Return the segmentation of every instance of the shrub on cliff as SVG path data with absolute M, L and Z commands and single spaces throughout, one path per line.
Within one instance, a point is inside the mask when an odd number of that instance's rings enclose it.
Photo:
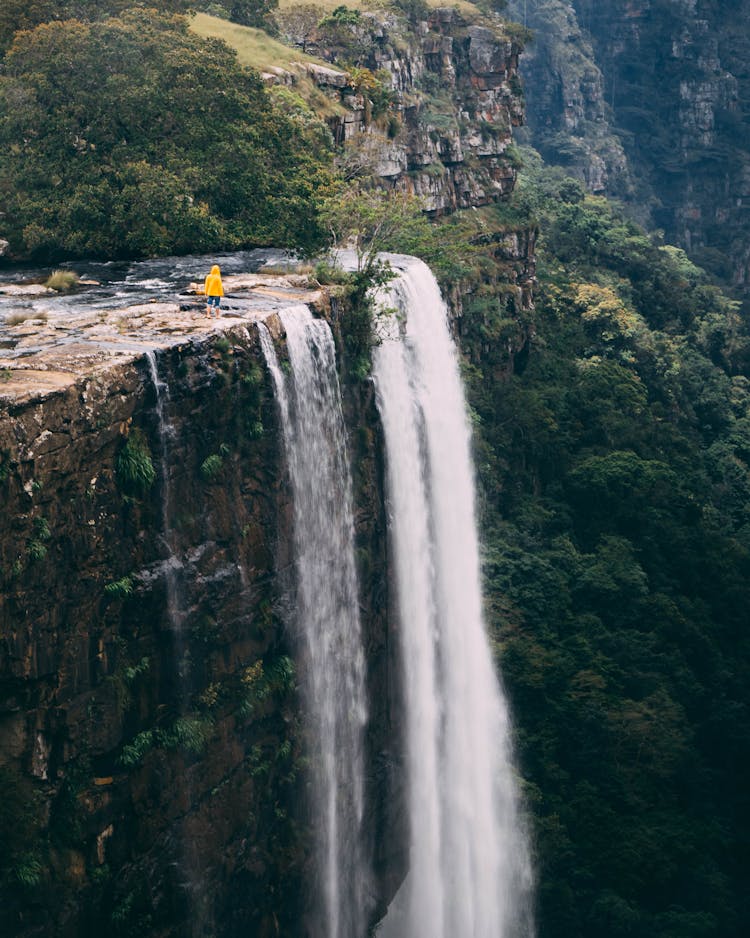
M 147 441 L 141 431 L 137 428 L 132 430 L 127 440 L 117 456 L 115 466 L 117 480 L 122 490 L 127 494 L 142 494 L 149 490 L 156 478 L 156 474 Z
M 47 258 L 88 255 L 133 257 L 268 244 L 315 249 L 324 238 L 317 217 L 318 197 L 328 184 L 330 158 L 327 141 L 275 107 L 256 74 L 238 66 L 230 49 L 217 40 L 205 41 L 189 31 L 185 20 L 141 10 L 92 24 L 75 21 L 49 23 L 19 35 L 5 58 L 5 72 L 0 79 L 0 142 L 4 155 L 0 172 L 0 198 L 13 254 Z

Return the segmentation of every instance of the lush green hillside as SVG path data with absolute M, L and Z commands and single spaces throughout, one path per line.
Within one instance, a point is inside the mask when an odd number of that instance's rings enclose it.
M 745 898 L 750 808 L 746 786 L 750 749 L 748 609 L 750 605 L 750 345 L 736 309 L 679 250 L 657 246 L 602 199 L 585 197 L 579 184 L 530 160 L 514 201 L 518 220 L 537 218 L 541 227 L 535 339 L 507 383 L 487 380 L 493 369 L 508 365 L 500 342 L 494 355 L 478 354 L 467 375 L 481 443 L 478 455 L 486 545 L 485 568 L 504 674 L 515 706 L 528 799 L 535 821 L 540 901 L 540 936 L 634 936 L 672 938 L 745 935 L 750 924 Z M 506 315 L 501 305 L 483 296 L 466 310 L 465 339 L 470 352 L 485 346 L 485 337 Z
M 32 31 L 19 33 L 5 56 L 0 85 L 0 145 L 5 155 L 0 167 L 0 201 L 4 213 L 3 230 L 13 255 L 51 259 L 62 256 L 142 256 L 270 244 L 311 249 L 322 244 L 323 234 L 317 215 L 331 179 L 330 137 L 313 121 L 286 115 L 272 100 L 254 72 L 238 65 L 231 50 L 218 40 L 198 38 L 185 19 L 140 10 L 95 22 L 72 20 L 42 24 Z

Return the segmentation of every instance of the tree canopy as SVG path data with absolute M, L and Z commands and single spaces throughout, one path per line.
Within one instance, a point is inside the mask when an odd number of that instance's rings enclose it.
M 487 592 L 504 674 L 514 704 L 528 804 L 533 814 L 539 870 L 539 934 L 546 937 L 674 938 L 745 935 L 748 924 L 743 870 L 750 859 L 741 833 L 750 823 L 750 805 L 744 781 L 750 761 L 749 647 L 746 623 L 750 599 L 750 389 L 747 327 L 738 317 L 737 304 L 719 292 L 679 250 L 661 247 L 604 200 L 584 196 L 576 182 L 529 160 L 518 191 L 502 220 L 540 224 L 541 237 L 531 352 L 514 367 L 502 342 L 486 343 L 508 317 L 502 297 L 477 290 L 464 311 L 461 336 L 473 363 L 466 370 L 477 433 Z M 512 372 L 505 381 L 488 381 L 486 375 L 502 364 Z
M 0 168 L 0 202 L 5 213 L 5 232 L 14 254 L 48 258 L 60 256 L 140 256 L 269 244 L 314 250 L 324 238 L 316 213 L 331 178 L 329 142 L 319 129 L 278 109 L 255 74 L 238 66 L 231 50 L 220 42 L 203 40 L 189 31 L 183 18 L 135 9 L 100 22 L 54 21 L 17 34 L 0 77 L 0 143 L 5 155 Z

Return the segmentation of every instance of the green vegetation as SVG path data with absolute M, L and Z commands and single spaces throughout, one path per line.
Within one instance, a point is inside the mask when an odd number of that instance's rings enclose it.
M 270 244 L 313 250 L 325 237 L 318 220 L 319 203 L 331 180 L 330 139 L 276 107 L 255 73 L 240 67 L 228 47 L 214 39 L 204 40 L 188 29 L 186 20 L 136 9 L 98 22 L 56 21 L 19 35 L 5 56 L 0 85 L 0 145 L 5 155 L 0 168 L 0 196 L 6 212 L 6 234 L 16 256 L 141 256 Z
M 40 517 L 34 518 L 32 529 L 33 535 L 27 543 L 26 552 L 30 560 L 34 562 L 44 560 L 48 552 L 46 544 L 51 538 L 51 534 L 48 523 L 45 518 Z
M 133 585 L 132 578 L 128 575 L 116 581 L 111 582 L 105 585 L 104 590 L 107 595 L 113 598 L 125 598 L 133 593 Z
M 219 9 L 223 7 L 231 22 L 250 27 L 261 27 L 270 32 L 275 31 L 275 23 L 271 13 L 278 5 L 278 0 L 210 0 L 209 6 L 213 9 Z
M 120 487 L 125 494 L 138 496 L 145 494 L 152 486 L 156 478 L 156 474 L 147 440 L 140 429 L 134 428 L 130 432 L 126 441 L 116 458 L 115 465 L 116 478 Z
M 202 463 L 200 467 L 201 474 L 205 480 L 209 481 L 216 478 L 223 468 L 223 460 L 221 455 L 215 453 L 208 456 Z
M 268 662 L 259 659 L 252 665 L 245 668 L 241 676 L 241 692 L 242 700 L 240 708 L 240 712 L 244 717 L 253 714 L 257 706 L 273 695 L 283 695 L 294 689 L 296 673 L 294 663 L 288 656 L 282 655 Z
M 120 763 L 126 767 L 132 767 L 141 763 L 147 754 L 154 748 L 177 749 L 193 754 L 198 754 L 203 751 L 211 736 L 214 724 L 208 716 L 185 715 L 177 718 L 168 728 L 151 728 L 138 733 L 131 743 L 124 745 L 120 757 Z
M 323 65 L 323 60 L 312 57 L 275 39 L 262 29 L 254 28 L 239 28 L 235 23 L 204 13 L 197 13 L 190 19 L 190 28 L 203 38 L 218 39 L 224 42 L 236 52 L 238 63 L 260 71 L 265 71 L 273 67 L 279 67 L 296 72 L 295 63 L 312 62 Z
M 739 936 L 748 930 L 743 869 L 750 858 L 737 833 L 750 825 L 750 806 L 742 768 L 750 759 L 749 642 L 745 619 L 750 600 L 750 336 L 733 303 L 677 250 L 661 247 L 604 200 L 585 196 L 579 184 L 526 154 L 527 167 L 511 205 L 500 210 L 501 220 L 540 226 L 536 311 L 525 313 L 529 346 L 511 355 L 506 337 L 519 327 L 502 294 L 481 294 L 465 308 L 461 339 L 472 363 L 466 369 L 471 407 L 475 410 L 487 592 L 504 676 L 511 693 L 539 866 L 540 934 L 548 938 Z

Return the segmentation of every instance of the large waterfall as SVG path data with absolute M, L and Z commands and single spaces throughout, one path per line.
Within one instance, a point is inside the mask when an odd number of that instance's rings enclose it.
M 508 710 L 495 673 L 483 621 L 469 428 L 456 355 L 449 333 L 446 310 L 433 275 L 421 261 L 398 257 L 390 259 L 401 273 L 389 286 L 383 305 L 396 307 L 400 315 L 391 319 L 391 333 L 375 351 L 374 372 L 378 402 L 386 438 L 390 533 L 395 566 L 405 705 L 406 759 L 410 841 L 409 875 L 377 932 L 383 938 L 518 938 L 532 934 L 530 907 L 531 871 L 519 814 L 511 752 Z
M 314 889 L 321 902 L 308 931 L 312 938 L 363 938 L 369 905 L 369 872 L 362 840 L 364 785 L 363 733 L 366 720 L 365 667 L 361 636 L 355 559 L 351 484 L 333 342 L 327 322 L 314 319 L 306 305 L 281 311 L 291 369 L 289 379 L 281 371 L 269 333 L 261 323 L 260 332 L 264 354 L 273 378 L 279 406 L 294 501 L 294 533 L 297 588 L 295 627 L 303 660 L 303 686 L 313 762 L 313 809 L 317 831 L 317 869 L 319 880 Z

